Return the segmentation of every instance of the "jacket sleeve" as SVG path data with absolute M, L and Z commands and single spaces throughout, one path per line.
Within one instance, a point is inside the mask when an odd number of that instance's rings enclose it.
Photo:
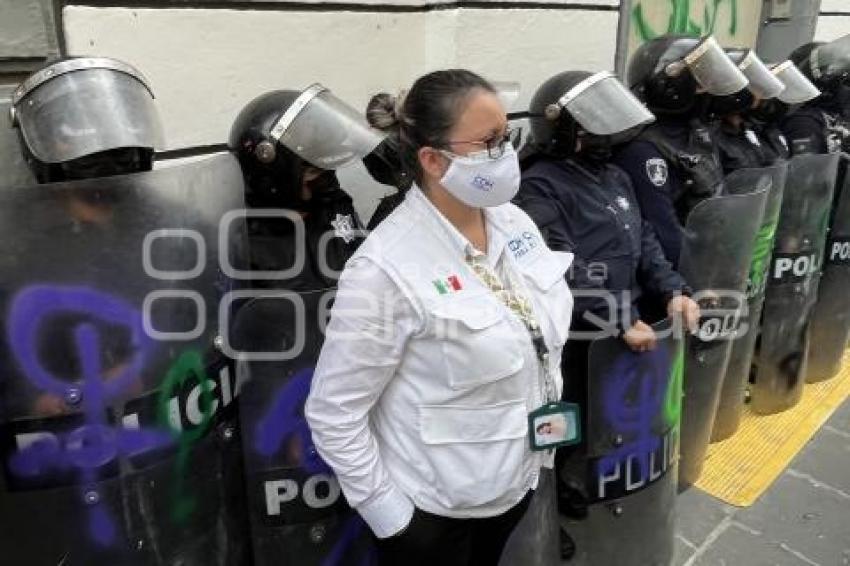
M 317 451 L 335 472 L 349 504 L 358 511 L 377 537 L 386 538 L 400 531 L 409 523 L 414 511 L 414 504 L 394 483 L 383 463 L 369 421 L 369 413 L 394 375 L 407 340 L 419 327 L 419 318 L 412 304 L 401 291 L 377 265 L 368 259 L 360 258 L 349 263 L 341 277 L 324 344 L 318 361 L 305 411 Z
M 673 267 L 666 257 L 653 227 L 647 220 L 641 220 L 641 247 L 637 273 L 639 283 L 646 291 L 662 297 L 665 304 L 676 294 L 683 294 L 690 295 L 692 292 L 683 278 Z M 622 181 L 630 193 L 634 196 L 634 187 L 628 175 L 621 173 Z
M 665 160 L 652 143 L 639 140 L 627 145 L 617 153 L 614 164 L 626 172 L 632 183 L 637 201 L 641 209 L 643 217 L 653 228 L 665 256 L 673 266 L 677 265 L 681 250 L 683 230 L 677 215 L 674 200 L 674 182 L 671 165 Z M 666 177 L 661 184 L 659 180 L 653 181 L 650 177 L 650 160 L 662 160 L 666 165 Z
M 566 274 L 566 280 L 574 297 L 571 330 L 585 329 L 591 326 L 600 327 L 615 335 L 621 330 L 624 317 L 616 315 L 616 309 L 623 304 L 622 293 L 607 291 L 604 281 L 594 274 L 593 266 L 580 256 L 571 231 L 571 227 L 564 209 L 572 204 L 567 192 L 558 195 L 562 198 L 556 197 L 550 183 L 542 178 L 536 176 L 529 178 L 523 177 L 520 190 L 514 202 L 528 214 L 537 225 L 548 246 L 554 251 L 574 253 L 573 262 Z M 631 317 L 637 316 L 636 308 L 630 308 Z
M 782 131 L 788 142 L 791 155 L 796 155 L 814 153 L 827 153 L 827 145 L 822 126 L 816 118 L 806 111 L 800 111 L 789 116 L 782 122 Z
M 639 262 L 638 273 L 639 280 L 645 289 L 654 294 L 661 296 L 665 304 L 677 294 L 691 295 L 692 291 L 682 276 L 674 270 L 672 265 L 666 258 L 652 226 L 647 221 L 643 221 L 641 239 L 641 254 Z

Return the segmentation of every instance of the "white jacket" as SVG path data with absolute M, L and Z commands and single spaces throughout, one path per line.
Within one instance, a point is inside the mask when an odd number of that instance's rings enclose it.
M 550 452 L 530 452 L 527 414 L 542 405 L 544 392 L 539 363 L 526 327 L 475 275 L 464 261 L 469 243 L 415 186 L 401 205 L 367 239 L 344 270 L 305 411 L 318 452 L 335 471 L 348 502 L 357 509 L 378 537 L 388 537 L 406 527 L 416 506 L 429 513 L 460 518 L 496 516 L 509 509 L 537 484 L 540 466 L 553 464 Z M 513 204 L 485 209 L 489 260 L 504 281 L 511 270 L 531 301 L 551 354 L 548 369 L 559 395 L 561 388 L 559 364 L 570 321 L 573 301 L 564 277 L 573 255 L 550 251 L 532 220 Z

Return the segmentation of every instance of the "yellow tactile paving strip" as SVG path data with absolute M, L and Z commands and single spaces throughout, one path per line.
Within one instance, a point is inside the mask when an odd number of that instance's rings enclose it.
M 794 457 L 850 394 L 850 352 L 846 352 L 842 369 L 833 379 L 816 384 L 806 385 L 802 400 L 793 408 L 777 415 L 759 416 L 746 409 L 739 431 L 734 436 L 724 441 L 711 445 L 702 474 L 696 486 L 711 495 L 729 504 L 741 507 L 751 506 L 783 471 Z

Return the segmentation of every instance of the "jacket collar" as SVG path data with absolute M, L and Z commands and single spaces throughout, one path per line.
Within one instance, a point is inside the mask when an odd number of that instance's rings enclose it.
M 417 217 L 425 219 L 430 226 L 462 261 L 470 254 L 474 248 L 467 238 L 450 222 L 442 214 L 418 186 L 414 185 L 409 191 L 406 201 Z M 513 223 L 509 213 L 504 206 L 483 208 L 488 243 L 487 260 L 491 267 L 495 267 L 501 256 L 510 238 L 510 233 Z

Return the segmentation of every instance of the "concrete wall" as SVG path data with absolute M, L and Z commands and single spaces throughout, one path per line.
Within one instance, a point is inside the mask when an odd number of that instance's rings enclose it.
M 552 2 L 552 9 L 541 9 L 538 3 L 526 8 L 513 2 L 508 10 L 498 7 L 405 11 L 408 6 L 336 11 L 296 9 L 282 3 L 280 10 L 152 8 L 138 9 L 67 6 L 63 12 L 68 54 L 94 54 L 118 57 L 138 66 L 151 80 L 165 121 L 168 147 L 176 147 L 225 141 L 235 114 L 254 96 L 275 88 L 300 89 L 317 80 L 357 107 L 364 107 L 371 95 L 382 90 L 393 92 L 410 85 L 416 77 L 429 70 L 452 66 L 468 67 L 494 80 L 519 80 L 524 87 L 518 105 L 524 104 L 538 85 L 550 75 L 571 67 L 593 70 L 613 69 L 618 17 L 616 2 L 597 0 L 575 8 L 562 2 Z
M 829 41 L 850 33 L 850 1 L 846 0 L 822 0 L 816 29 L 815 38 L 816 41 Z

